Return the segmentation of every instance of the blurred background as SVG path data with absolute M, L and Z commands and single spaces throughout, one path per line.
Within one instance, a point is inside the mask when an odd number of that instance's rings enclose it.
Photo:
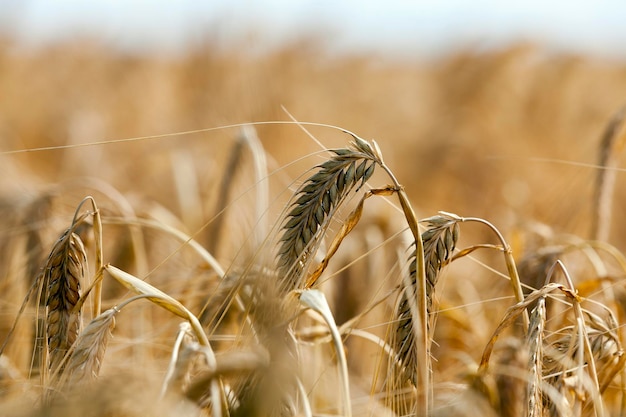
M 576 2 L 416 1 L 209 1 L 0 1 L 0 180 L 5 203 L 13 208 L 20 197 L 33 197 L 50 185 L 85 176 L 98 177 L 125 193 L 134 192 L 180 214 L 182 203 L 176 199 L 175 167 L 184 160 L 197 176 L 197 188 L 207 196 L 224 175 L 223 157 L 236 140 L 237 128 L 126 143 L 24 152 L 32 148 L 69 145 L 173 133 L 240 123 L 290 120 L 287 111 L 300 121 L 334 124 L 379 142 L 388 163 L 407 187 L 421 218 L 443 210 L 488 218 L 506 231 L 531 220 L 544 223 L 560 232 L 588 235 L 595 170 L 583 164 L 596 164 L 601 134 L 626 97 L 626 6 L 619 1 Z M 259 125 L 257 133 L 270 158 L 270 171 L 283 167 L 282 188 L 318 160 L 287 166 L 293 161 L 320 149 L 300 128 L 282 125 Z M 327 147 L 343 146 L 350 138 L 332 129 L 311 128 L 311 132 Z M 626 225 L 617 214 L 610 239 L 618 240 L 626 233 Z M 625 198 L 618 175 L 616 205 Z

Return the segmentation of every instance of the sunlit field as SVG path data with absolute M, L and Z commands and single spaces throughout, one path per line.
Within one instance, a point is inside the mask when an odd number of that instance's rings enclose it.
M 329 54 L 316 40 L 302 40 L 263 55 L 204 42 L 183 56 L 130 55 L 88 40 L 27 49 L 6 38 L 0 42 L 0 324 L 0 414 L 16 416 L 269 416 L 477 416 L 614 416 L 626 413 L 626 379 L 622 324 L 626 318 L 626 221 L 622 219 L 624 126 L 621 112 L 626 98 L 626 62 L 568 54 L 526 44 L 490 51 L 462 50 L 433 59 L 395 60 L 381 56 Z

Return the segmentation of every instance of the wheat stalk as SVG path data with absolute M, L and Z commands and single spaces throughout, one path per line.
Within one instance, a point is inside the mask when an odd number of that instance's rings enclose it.
M 404 190 L 390 169 L 384 164 L 380 150 L 375 142 L 370 143 L 353 134 L 354 141 L 348 149 L 340 149 L 331 151 L 334 155 L 328 160 L 318 166 L 318 170 L 299 188 L 294 197 L 292 207 L 283 223 L 278 259 L 279 285 L 281 292 L 302 288 L 304 276 L 326 230 L 337 209 L 355 187 L 357 192 L 373 174 L 377 163 L 393 181 L 393 185 L 379 191 L 381 195 L 397 194 L 401 207 L 414 238 L 416 249 L 416 267 L 413 298 L 417 301 L 409 303 L 411 319 L 407 329 L 411 331 L 414 343 L 407 343 L 407 347 L 413 350 L 411 354 L 415 359 L 415 374 L 413 379 L 422 391 L 418 396 L 419 402 L 415 413 L 427 414 L 431 395 L 429 373 L 430 367 L 426 299 L 425 268 L 422 241 L 415 214 Z M 343 238 L 352 229 L 359 219 L 362 200 L 356 210 L 350 217 L 349 224 L 343 227 L 324 260 L 306 283 L 307 288 L 314 284 Z
M 600 391 L 600 386 L 596 367 L 596 363 L 585 323 L 583 311 L 581 305 L 582 299 L 578 296 L 572 280 L 567 270 L 561 261 L 557 261 L 555 266 L 561 269 L 569 286 L 572 304 L 576 319 L 576 324 L 579 341 L 579 346 L 577 358 L 579 375 L 581 375 L 579 385 L 583 384 L 582 376 L 584 364 L 587 363 L 588 374 L 592 384 L 590 391 L 591 396 L 593 400 L 593 407 L 598 417 L 604 417 L 604 406 Z
M 596 240 L 605 241 L 609 238 L 612 213 L 612 209 L 613 195 L 617 172 L 614 168 L 616 168 L 618 161 L 618 151 L 624 146 L 624 121 L 625 109 L 621 109 L 610 120 L 603 133 L 600 144 L 600 149 L 598 164 L 601 168 L 597 170 L 594 192 L 591 225 L 591 238 Z

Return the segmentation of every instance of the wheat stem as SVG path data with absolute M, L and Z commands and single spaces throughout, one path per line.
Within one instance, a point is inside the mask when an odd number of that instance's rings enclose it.
M 605 413 L 603 400 L 600 394 L 600 386 L 594 357 L 586 327 L 582 308 L 580 304 L 582 300 L 577 294 L 575 287 L 567 269 L 561 261 L 557 259 L 556 266 L 563 272 L 570 291 L 570 298 L 572 301 L 572 305 L 575 313 L 578 331 L 582 340 L 582 350 L 579 343 L 579 349 L 581 357 L 579 360 L 579 370 L 582 371 L 585 360 L 584 356 L 586 355 L 586 361 L 591 379 L 594 385 L 591 394 L 593 398 L 593 405 L 597 416 L 604 417 Z
M 102 281 L 101 277 L 104 265 L 103 256 L 103 246 L 102 223 L 99 209 L 93 197 L 87 196 L 82 200 L 77 209 L 74 217 L 76 218 L 81 207 L 84 203 L 89 202 L 91 203 L 93 210 L 92 214 L 93 218 L 93 229 L 95 244 L 95 275 L 92 282 L 94 283 L 92 316 L 95 317 L 99 316 L 101 312 L 101 307 Z
M 464 222 L 471 222 L 471 221 L 480 223 L 486 226 L 495 233 L 502 246 L 506 265 L 512 288 L 517 302 L 520 303 L 524 301 L 524 296 L 521 281 L 517 269 L 511 248 L 497 228 L 493 224 L 486 220 L 480 218 L 468 217 L 463 219 Z M 524 311 L 522 314 L 524 329 L 528 329 L 529 325 L 529 318 L 528 311 Z
M 607 241 L 609 237 L 612 213 L 613 194 L 615 186 L 617 172 L 615 169 L 617 166 L 618 160 L 617 156 L 624 144 L 624 118 L 626 109 L 620 109 L 611 119 L 607 125 L 601 139 L 600 144 L 598 164 L 601 168 L 597 170 L 594 190 L 591 225 L 591 239 L 602 241 Z
M 418 224 L 417 217 L 411 205 L 404 189 L 388 166 L 381 159 L 381 167 L 388 175 L 393 183 L 403 212 L 412 234 L 416 247 L 416 258 L 417 312 L 411 305 L 411 315 L 414 323 L 418 323 L 419 326 L 412 326 L 413 335 L 416 341 L 415 350 L 417 361 L 417 370 L 424 395 L 418 395 L 418 405 L 415 410 L 415 416 L 425 416 L 429 414 L 432 392 L 430 380 L 431 376 L 430 349 L 430 339 L 428 335 L 428 311 L 426 269 L 424 255 L 424 247 Z M 378 147 L 374 141 L 374 146 L 378 151 Z

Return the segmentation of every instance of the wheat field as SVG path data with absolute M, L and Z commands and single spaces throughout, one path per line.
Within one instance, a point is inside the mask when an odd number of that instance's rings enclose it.
M 263 55 L 220 49 L 206 41 L 180 56 L 129 55 L 88 39 L 25 50 L 9 38 L 0 41 L 0 288 L 0 414 L 14 416 L 185 416 L 459 416 L 610 416 L 626 414 L 626 378 L 622 323 L 626 318 L 626 270 L 621 151 L 626 137 L 622 111 L 626 94 L 626 63 L 605 58 L 560 53 L 527 43 L 489 51 L 463 50 L 430 60 L 393 60 L 373 55 L 335 56 L 313 40 L 302 40 Z

